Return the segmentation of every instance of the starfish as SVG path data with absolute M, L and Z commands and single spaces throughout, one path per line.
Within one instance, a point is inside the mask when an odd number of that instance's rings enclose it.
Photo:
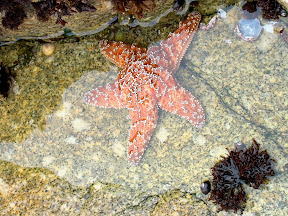
M 104 40 L 100 42 L 100 48 L 105 56 L 122 69 L 118 74 L 117 80 L 103 87 L 99 87 L 86 93 L 83 98 L 85 103 L 91 105 L 104 108 L 128 108 L 131 121 L 127 150 L 127 156 L 131 165 L 137 165 L 142 157 L 156 126 L 158 118 L 158 106 L 162 109 L 178 115 L 186 119 L 195 126 L 199 128 L 203 127 L 205 123 L 205 117 L 204 112 L 198 100 L 189 92 L 179 85 L 173 75 L 176 71 L 198 27 L 201 17 L 198 12 L 192 12 L 187 19 L 180 23 L 178 29 L 174 32 L 169 34 L 167 39 L 158 44 L 147 49 L 138 47 L 134 44 L 130 45 L 122 42 L 117 42 Z

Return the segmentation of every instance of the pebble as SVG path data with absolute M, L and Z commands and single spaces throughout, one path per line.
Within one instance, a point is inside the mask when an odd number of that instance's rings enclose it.
M 48 56 L 53 54 L 55 50 L 55 44 L 51 43 L 46 43 L 42 45 L 42 51 L 44 55 Z
M 210 181 L 207 180 L 203 182 L 200 187 L 202 193 L 206 195 L 211 191 L 211 185 Z
M 78 132 L 80 132 L 86 130 L 90 128 L 90 124 L 88 123 L 84 120 L 80 118 L 76 118 L 70 123 L 72 123 L 72 127 Z

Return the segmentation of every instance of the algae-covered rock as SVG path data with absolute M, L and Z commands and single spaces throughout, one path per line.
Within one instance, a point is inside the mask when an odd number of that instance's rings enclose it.
M 8 162 L 0 161 L 0 215 L 50 215 L 56 213 L 62 215 L 75 215 L 79 214 L 81 205 L 85 202 L 83 198 L 85 191 L 83 188 L 74 187 L 66 181 L 62 180 L 50 171 L 42 168 L 25 168 Z
M 0 94 L 0 106 L 1 118 L 0 125 L 1 127 L 0 140 L 5 140 L 9 142 L 16 141 L 20 141 L 27 137 L 34 130 L 38 128 L 42 130 L 46 122 L 47 115 L 51 113 L 58 105 L 61 101 L 61 97 L 64 90 L 83 75 L 85 71 L 97 68 L 102 70 L 107 69 L 108 64 L 104 62 L 103 58 L 98 48 L 98 42 L 87 42 L 79 43 L 73 39 L 64 43 L 59 42 L 54 44 L 56 50 L 47 57 L 42 50 L 42 44 L 38 42 L 19 43 L 8 46 L 4 46 L 0 47 L 0 58 L 5 66 L 10 67 L 13 76 L 15 80 L 8 98 L 6 99 Z
M 64 33 L 64 30 L 68 29 L 72 31 L 77 34 L 86 34 L 83 32 L 88 32 L 99 28 L 105 25 L 115 17 L 117 13 L 114 9 L 113 5 L 110 0 L 90 0 L 85 2 L 93 7 L 97 10 L 87 12 L 85 11 L 80 13 L 75 11 L 70 12 L 70 15 L 65 15 L 61 17 L 60 22 L 57 16 L 59 16 L 57 12 L 47 20 L 43 21 L 39 20 L 39 17 L 37 17 L 37 12 L 31 3 L 24 3 L 26 1 L 22 1 L 24 5 L 24 7 L 21 6 L 25 12 L 25 16 L 23 21 L 20 25 L 16 27 L 11 29 L 4 25 L 0 21 L 0 41 L 4 42 L 10 41 L 14 41 L 17 39 L 22 38 L 41 37 L 41 39 L 50 38 L 56 37 Z M 163 0 L 155 1 L 156 7 L 152 10 L 145 11 L 145 20 L 153 19 L 173 5 L 173 0 L 165 1 Z M 6 13 L 8 9 L 0 6 L 0 11 L 4 11 L 0 15 L 1 20 L 5 17 L 5 13 Z M 10 7 L 14 7 L 14 12 L 19 9 L 14 5 L 12 3 Z M 66 22 L 65 26 L 60 23 Z M 126 19 L 130 16 L 126 15 Z
M 192 194 L 178 190 L 171 190 L 159 196 L 159 198 L 157 202 L 157 204 L 152 214 L 153 215 L 189 215 L 193 216 L 194 215 L 211 215 L 211 213 L 204 201 L 197 198 L 196 198 L 195 194 Z
M 141 194 L 137 194 L 129 189 L 116 184 L 109 184 L 98 182 L 86 187 L 74 186 L 59 177 L 49 170 L 42 168 L 26 168 L 8 162 L 0 161 L 0 215 L 49 215 L 53 214 L 62 215 L 139 215 L 171 215 L 175 214 L 194 215 L 210 215 L 210 211 L 203 201 L 195 197 L 195 195 L 177 190 L 172 190 L 160 195 L 153 195 L 146 197 L 141 196 Z

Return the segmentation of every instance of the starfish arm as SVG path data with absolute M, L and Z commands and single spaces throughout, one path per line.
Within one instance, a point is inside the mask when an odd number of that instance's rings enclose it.
M 130 45 L 128 44 L 124 44 L 123 42 L 119 42 L 103 40 L 101 41 L 100 42 L 100 48 L 103 54 L 120 68 L 123 68 L 127 62 L 134 61 L 142 57 L 143 54 L 146 53 L 147 49 L 145 48 L 141 48 L 135 45 L 135 44 Z
M 129 139 L 127 147 L 127 156 L 130 163 L 135 166 L 137 165 L 142 157 L 150 139 L 153 132 L 156 126 L 158 118 L 158 109 L 156 105 L 156 99 L 148 100 L 144 101 L 145 105 L 141 104 L 138 109 L 132 108 L 129 109 L 129 115 L 132 122 L 129 133 Z
M 205 123 L 205 116 L 204 111 L 199 101 L 189 92 L 183 88 L 178 86 L 174 86 L 174 87 L 168 89 L 166 93 L 159 98 L 159 106 L 164 110 L 177 114 L 185 119 L 186 119 L 191 123 L 198 128 L 200 128 L 204 127 Z
M 121 99 L 119 90 L 116 86 L 114 81 L 114 83 L 108 84 L 105 87 L 101 86 L 95 89 L 93 89 L 86 93 L 83 98 L 84 102 L 89 105 L 106 108 L 125 108 L 127 107 L 125 102 Z
M 181 22 L 179 28 L 174 32 L 169 34 L 168 39 L 160 43 L 160 46 L 153 46 L 148 49 L 137 47 L 135 44 L 129 45 L 122 42 L 115 42 L 104 40 L 100 42 L 100 48 L 105 56 L 122 69 L 119 73 L 115 82 L 103 87 L 99 87 L 86 93 L 84 97 L 84 102 L 90 105 L 107 108 L 128 108 L 131 121 L 127 150 L 128 159 L 131 165 L 137 165 L 143 156 L 143 155 L 156 126 L 158 117 L 158 107 L 170 112 L 177 114 L 186 119 L 198 128 L 204 127 L 205 119 L 204 112 L 199 102 L 194 96 L 179 85 L 173 75 L 179 66 L 181 60 L 193 37 L 201 18 L 199 12 L 192 12 L 185 21 Z
M 153 46 L 148 49 L 147 54 L 152 61 L 154 63 L 158 65 L 163 67 L 164 69 L 168 69 L 174 73 L 178 67 L 186 51 L 190 44 L 195 33 L 198 28 L 199 23 L 201 19 L 201 16 L 199 12 L 194 12 L 189 15 L 187 19 L 179 24 L 179 28 L 174 32 L 169 34 L 168 38 L 160 43 L 160 46 Z

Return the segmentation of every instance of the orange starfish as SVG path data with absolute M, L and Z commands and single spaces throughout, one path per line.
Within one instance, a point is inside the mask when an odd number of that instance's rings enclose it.
M 205 117 L 204 112 L 198 100 L 189 92 L 179 85 L 173 76 L 179 66 L 181 60 L 192 39 L 194 34 L 198 27 L 201 17 L 198 12 L 194 12 L 189 15 L 187 19 L 179 24 L 179 28 L 174 32 L 169 34 L 166 40 L 161 42 L 159 46 L 153 46 L 149 48 L 140 48 L 133 44 L 129 45 L 120 42 L 100 41 L 100 47 L 105 56 L 122 69 L 119 73 L 117 79 L 104 87 L 99 87 L 88 92 L 84 95 L 84 100 L 86 104 L 107 108 L 128 108 L 130 117 L 132 122 L 129 133 L 129 137 L 127 154 L 129 160 L 132 165 L 137 165 L 139 161 L 142 157 L 157 123 L 158 115 L 158 107 L 178 115 L 186 119 L 198 128 L 202 128 L 205 123 Z

